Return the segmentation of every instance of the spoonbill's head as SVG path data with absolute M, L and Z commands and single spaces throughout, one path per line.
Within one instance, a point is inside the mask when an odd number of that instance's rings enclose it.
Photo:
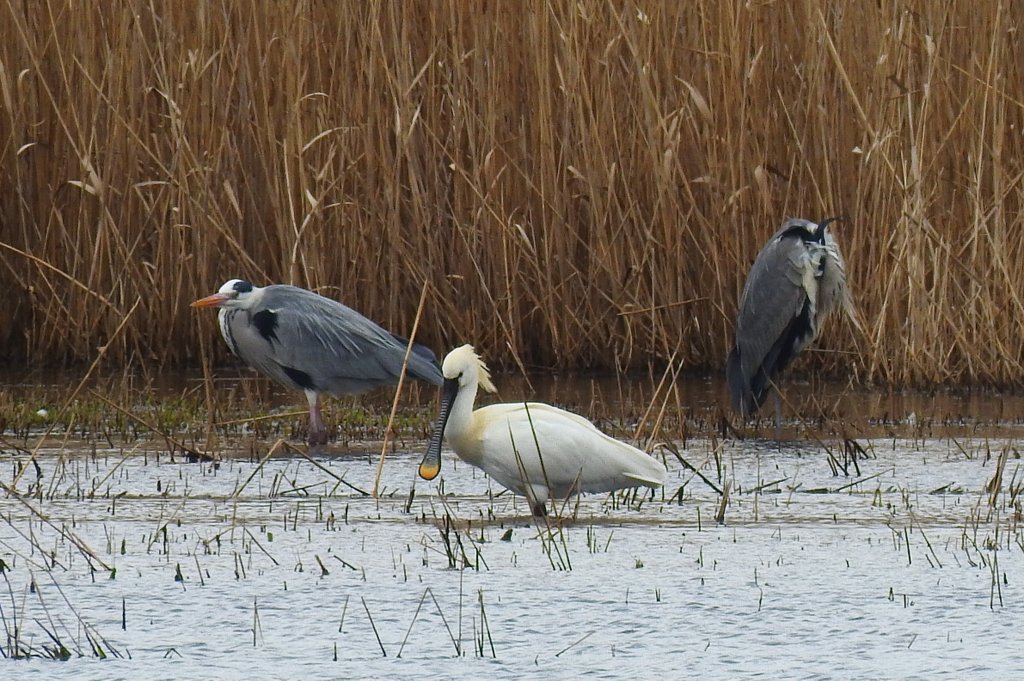
M 466 388 L 472 385 L 478 385 L 488 392 L 497 392 L 491 380 L 489 370 L 471 345 L 465 344 L 449 352 L 444 359 L 442 365 L 442 371 L 446 384 L 451 381 L 460 389 Z
M 419 476 L 426 480 L 432 480 L 439 474 L 441 462 L 441 442 L 455 401 L 460 392 L 468 392 L 470 396 L 466 409 L 471 409 L 473 397 L 478 387 L 492 393 L 496 391 L 487 368 L 472 346 L 467 344 L 450 351 L 441 364 L 444 379 L 440 412 L 425 455 L 419 467 Z

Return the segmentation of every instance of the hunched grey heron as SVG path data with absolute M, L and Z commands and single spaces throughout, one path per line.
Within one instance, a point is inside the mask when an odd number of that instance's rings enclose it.
M 230 279 L 216 293 L 191 303 L 192 307 L 217 307 L 220 330 L 231 351 L 253 369 L 285 386 L 305 392 L 309 405 L 309 445 L 325 444 L 329 436 L 320 415 L 320 396 L 360 393 L 375 387 L 395 383 L 399 377 L 408 341 L 387 331 L 358 312 L 336 301 L 308 290 L 288 285 L 254 286 L 246 280 Z M 444 379 L 434 353 L 423 345 L 415 344 L 409 357 L 407 375 L 440 387 Z
M 804 219 L 789 219 L 778 229 L 755 259 L 742 292 L 735 330 L 735 344 L 728 357 L 726 373 L 733 406 L 744 418 L 758 410 L 784 368 L 818 336 L 824 318 L 838 306 L 842 306 L 853 322 L 857 324 L 847 288 L 844 262 L 838 245 L 827 226 L 838 218 L 829 218 L 817 223 Z
M 470 344 L 451 350 L 442 364 L 444 379 L 441 412 L 419 469 L 420 476 L 430 481 L 440 471 L 442 435 L 460 458 L 481 469 L 503 486 L 526 497 L 535 516 L 545 516 L 548 496 L 562 498 L 585 492 L 610 492 L 618 489 L 643 486 L 655 488 L 664 484 L 665 466 L 641 450 L 605 435 L 588 419 L 547 404 L 531 402 L 500 403 L 473 409 L 478 387 L 490 392 L 496 391 L 486 367 Z

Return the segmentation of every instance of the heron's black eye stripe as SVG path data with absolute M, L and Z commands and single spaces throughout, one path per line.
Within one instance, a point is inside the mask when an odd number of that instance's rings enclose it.
M 272 310 L 262 310 L 252 315 L 252 323 L 263 338 L 269 341 L 277 341 L 276 329 L 278 324 L 277 313 Z
M 253 288 L 252 284 L 246 281 L 238 281 L 233 285 L 234 290 L 238 293 L 244 293 L 251 292 Z
M 790 228 L 780 235 L 779 239 L 789 236 L 796 236 L 806 243 L 810 243 L 815 242 L 820 243 L 824 243 L 824 229 L 820 229 L 815 232 L 813 232 L 804 225 L 799 225 Z

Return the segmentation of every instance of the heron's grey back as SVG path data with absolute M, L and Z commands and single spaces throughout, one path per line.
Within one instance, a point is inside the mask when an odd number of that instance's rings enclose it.
M 390 333 L 358 312 L 338 302 L 303 289 L 287 285 L 272 285 L 263 289 L 261 300 L 253 311 L 235 313 L 231 321 L 231 329 L 239 355 L 254 368 L 282 383 L 334 394 L 358 393 L 381 385 L 396 383 L 400 373 L 407 341 Z M 427 347 L 416 344 L 410 354 L 407 375 L 439 386 L 443 380 L 435 355 Z M 304 385 L 297 378 L 306 377 L 311 385 Z

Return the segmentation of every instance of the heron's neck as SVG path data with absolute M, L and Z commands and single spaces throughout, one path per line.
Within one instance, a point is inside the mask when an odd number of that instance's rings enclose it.
M 221 333 L 226 343 L 234 355 L 239 356 L 239 352 L 232 328 L 232 318 L 237 314 L 238 310 L 225 308 L 221 308 L 218 314 L 218 320 Z

